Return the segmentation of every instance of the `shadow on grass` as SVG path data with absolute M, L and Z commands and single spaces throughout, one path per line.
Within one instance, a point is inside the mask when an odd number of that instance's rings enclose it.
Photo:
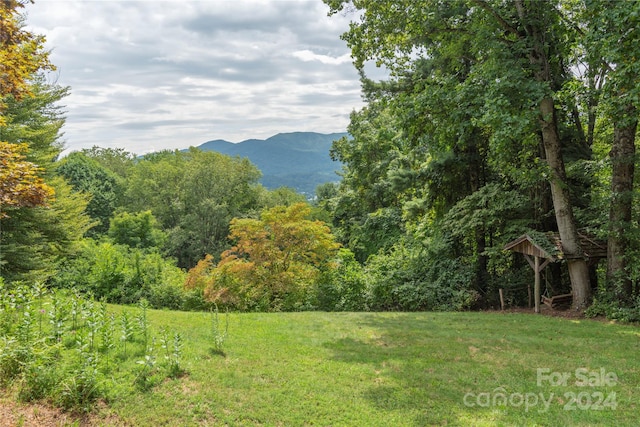
M 500 425 L 520 422 L 523 415 L 518 408 L 480 407 L 465 399 L 465 395 L 491 392 L 498 387 L 505 387 L 512 392 L 525 392 L 536 387 L 535 378 L 518 364 L 502 358 L 501 351 L 495 351 L 496 346 L 504 344 L 504 334 L 495 324 L 495 319 L 487 318 L 486 322 L 478 322 L 461 312 L 455 315 L 432 313 L 403 313 L 382 315 L 372 314 L 355 319 L 354 335 L 324 344 L 333 353 L 332 360 L 352 364 L 359 364 L 368 367 L 368 378 L 362 383 L 354 386 L 354 391 L 376 408 L 385 411 L 397 411 L 409 425 L 464 425 L 470 422 L 479 425 Z M 547 414 L 537 415 L 537 422 L 546 423 L 551 422 Z
M 224 358 L 228 357 L 227 356 L 225 351 L 224 350 L 211 347 L 210 349 L 209 347 L 209 354 L 212 356 L 220 356 Z

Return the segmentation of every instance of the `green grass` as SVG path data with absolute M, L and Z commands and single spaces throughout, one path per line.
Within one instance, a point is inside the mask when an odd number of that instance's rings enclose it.
M 224 345 L 225 357 L 215 353 L 211 331 L 211 317 L 205 314 L 149 310 L 149 319 L 155 336 L 162 326 L 181 333 L 184 343 L 182 361 L 189 374 L 180 378 L 159 380 L 151 390 L 123 398 L 113 398 L 107 411 L 129 425 L 256 425 L 291 426 L 308 425 L 331 426 L 499 425 L 591 426 L 602 425 L 636 426 L 640 393 L 640 331 L 637 326 L 519 314 L 483 313 L 321 313 L 231 314 L 228 338 Z M 580 367 L 594 373 L 602 368 L 617 375 L 618 379 L 612 386 L 579 387 L 575 373 Z M 537 368 L 548 368 L 550 372 L 567 373 L 571 376 L 566 386 L 537 385 Z M 477 403 L 477 396 L 487 392 L 492 400 L 500 391 L 512 398 L 512 404 L 468 407 L 465 402 Z M 517 406 L 519 395 L 533 397 L 541 394 L 548 400 L 553 392 L 547 411 L 540 401 L 526 411 L 524 405 Z M 618 407 L 597 410 L 585 404 L 613 394 Z M 573 393 L 582 400 L 566 411 L 569 393 Z

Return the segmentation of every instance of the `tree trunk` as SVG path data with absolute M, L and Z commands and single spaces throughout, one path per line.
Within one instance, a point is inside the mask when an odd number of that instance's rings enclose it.
M 547 162 L 551 173 L 550 182 L 551 192 L 558 229 L 568 267 L 572 288 L 574 309 L 583 309 L 588 306 L 591 294 L 588 266 L 581 249 L 567 185 L 566 173 L 561 151 L 561 144 L 554 102 L 551 94 L 546 94 L 539 103 L 541 132 Z M 516 0 L 514 4 L 522 25 L 526 32 L 529 48 L 529 60 L 534 68 L 535 79 L 547 85 L 550 91 L 556 86 L 556 80 L 560 80 L 562 70 L 560 65 L 556 64 L 555 69 L 550 59 L 552 55 L 560 53 L 549 53 L 548 50 L 553 48 L 554 40 L 547 39 L 552 35 L 550 17 L 554 16 L 547 8 L 552 8 L 550 4 L 542 2 L 527 2 Z
M 488 288 L 488 257 L 485 253 L 487 242 L 487 231 L 484 225 L 480 224 L 475 229 L 475 247 L 477 259 L 475 271 L 475 282 L 476 288 L 481 295 L 483 299 L 486 299 Z M 483 159 L 478 146 L 478 141 L 483 137 L 474 129 L 473 135 L 467 147 L 465 147 L 465 151 L 468 157 L 469 171 L 468 176 L 471 194 L 478 192 L 485 182 L 483 170 Z
M 557 225 L 567 263 L 572 288 L 574 308 L 580 310 L 586 308 L 590 302 L 591 292 L 589 273 L 587 262 L 582 256 L 582 250 L 579 242 L 577 230 L 567 187 L 566 173 L 562 157 L 560 139 L 558 134 L 554 103 L 552 97 L 546 96 L 540 104 L 542 135 L 546 157 L 551 173 L 550 185 Z
M 609 230 L 607 256 L 607 285 L 612 286 L 619 298 L 628 301 L 632 295 L 632 283 L 627 274 L 626 269 L 627 265 L 625 255 L 628 245 L 626 234 L 631 222 L 632 216 L 635 146 L 635 136 L 638 122 L 635 108 L 630 105 L 625 108 L 625 117 L 614 122 L 614 138 L 610 154 L 612 165 L 612 177 L 611 190 L 612 196 L 609 214 Z

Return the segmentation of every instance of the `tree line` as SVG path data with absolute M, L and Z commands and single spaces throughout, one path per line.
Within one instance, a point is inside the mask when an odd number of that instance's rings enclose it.
M 416 281 L 439 269 L 438 280 L 471 282 L 480 305 L 491 304 L 496 288 L 524 281 L 513 275 L 527 274 L 519 259 L 501 252 L 501 246 L 521 233 L 558 231 L 567 263 L 566 271 L 554 264 L 548 286 L 562 287 L 562 275 L 570 285 L 575 309 L 585 309 L 595 298 L 601 307 L 638 307 L 637 268 L 638 245 L 635 170 L 639 94 L 638 63 L 640 3 L 636 2 L 537 0 L 494 1 L 490 0 L 353 1 L 325 0 L 333 14 L 346 13 L 354 18 L 343 38 L 351 49 L 355 65 L 361 74 L 366 107 L 352 114 L 349 131 L 353 138 L 337 142 L 332 154 L 347 165 L 337 196 L 331 199 L 339 232 L 350 241 L 361 261 L 413 248 L 423 252 Z M 595 272 L 585 259 L 577 233 L 585 232 L 608 242 L 608 262 Z M 390 78 L 373 82 L 365 72 L 371 63 L 387 68 Z

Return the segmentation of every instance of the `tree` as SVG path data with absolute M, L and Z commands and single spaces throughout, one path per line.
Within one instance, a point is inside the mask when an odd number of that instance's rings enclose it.
M 42 171 L 35 164 L 25 161 L 25 157 L 23 153 L 27 151 L 27 144 L 12 144 L 0 141 L 0 219 L 7 216 L 5 209 L 8 207 L 32 207 L 45 205 L 47 201 L 53 196 L 54 192 L 50 186 L 44 183 L 43 179 L 37 175 Z
M 217 258 L 222 251 L 228 248 L 229 223 L 232 218 L 249 215 L 258 208 L 260 189 L 257 182 L 261 173 L 246 159 L 234 158 L 213 152 L 206 152 L 193 148 L 187 152 L 167 151 L 146 156 L 135 165 L 128 180 L 124 209 L 131 211 L 143 211 L 149 209 L 158 220 L 162 229 L 168 233 L 167 250 L 178 259 L 179 267 L 192 268 L 207 252 Z
M 50 186 L 55 189 L 56 197 L 48 203 L 48 207 L 22 208 L 12 209 L 10 217 L 1 219 L 2 238 L 0 242 L 0 275 L 8 281 L 44 281 L 55 275 L 59 270 L 60 265 L 66 258 L 75 256 L 85 233 L 93 224 L 85 212 L 87 202 L 83 195 L 76 193 L 61 177 L 49 179 Z
M 55 196 L 48 199 L 46 206 L 24 207 L 10 207 L 10 217 L 1 219 L 2 238 L 0 242 L 0 260 L 2 276 L 9 281 L 22 280 L 46 280 L 58 272 L 60 262 L 66 257 L 72 256 L 77 252 L 79 242 L 93 223 L 85 213 L 87 201 L 84 196 L 77 193 L 61 178 L 55 175 L 55 162 L 62 149 L 62 145 L 59 140 L 64 118 L 58 103 L 68 92 L 67 88 L 45 83 L 41 77 L 34 77 L 30 87 L 32 95 L 18 100 L 10 96 L 6 97 L 5 124 L 0 130 L 0 139 L 13 144 L 23 144 L 26 148 L 24 152 L 25 160 L 39 165 L 38 180 L 43 181 L 55 192 Z
M 17 99 L 32 95 L 29 81 L 37 72 L 54 68 L 48 58 L 48 53 L 44 48 L 45 38 L 25 30 L 18 10 L 24 6 L 19 0 L 3 0 L 0 4 L 0 122 L 1 127 L 5 122 L 2 114 L 6 107 L 4 97 L 10 95 Z
M 2 233 L 0 241 L 0 272 L 8 281 L 19 280 L 46 280 L 56 273 L 60 260 L 75 253 L 78 242 L 90 225 L 90 220 L 84 213 L 86 203 L 84 199 L 71 191 L 69 186 L 54 174 L 53 164 L 63 148 L 59 138 L 64 119 L 61 108 L 55 104 L 68 93 L 68 88 L 46 83 L 44 77 L 37 73 L 54 69 L 48 58 L 48 53 L 44 48 L 45 38 L 24 30 L 22 18 L 18 12 L 25 2 L 13 0 L 5 0 L 0 3 L 0 229 Z
M 162 248 L 166 241 L 166 235 L 159 227 L 157 221 L 150 211 L 146 211 L 133 214 L 127 212 L 123 212 L 116 215 L 111 219 L 108 234 L 111 239 L 117 244 L 128 246 L 132 248 L 149 249 L 154 249 Z
M 18 99 L 11 94 L 4 97 L 3 124 L 0 128 L 0 144 L 2 152 L 0 158 L 0 216 L 6 215 L 1 208 L 12 207 L 31 207 L 45 205 L 54 194 L 52 187 L 47 185 L 43 176 L 48 173 L 47 168 L 37 165 L 50 165 L 61 151 L 61 146 L 58 142 L 59 131 L 64 122 L 60 108 L 54 105 L 68 93 L 68 89 L 44 83 L 42 78 L 35 76 L 28 88 L 30 96 Z
M 87 213 L 93 219 L 97 220 L 97 224 L 90 230 L 90 234 L 105 234 L 109 228 L 109 222 L 117 206 L 123 190 L 121 182 L 115 174 L 102 166 L 95 160 L 80 152 L 72 152 L 57 164 L 57 172 L 67 180 L 77 192 L 81 192 L 88 196 Z
M 395 120 L 383 103 L 373 101 L 361 111 L 352 113 L 349 128 L 350 138 L 345 137 L 333 143 L 330 156 L 343 164 L 342 177 L 338 190 L 331 203 L 334 215 L 333 222 L 337 238 L 354 252 L 358 261 L 363 262 L 371 255 L 391 246 L 404 231 L 401 221 L 402 190 L 396 187 L 390 176 L 392 170 L 397 167 L 403 148 L 404 140 Z
M 44 43 L 44 38 L 24 30 L 18 11 L 23 5 L 15 0 L 6 0 L 0 4 L 0 128 L 6 126 L 7 121 L 4 115 L 7 106 L 6 99 L 10 97 L 17 99 L 32 95 L 29 80 L 39 71 L 53 68 L 49 62 L 47 52 L 43 49 Z M 0 174 L 0 217 L 7 215 L 1 210 L 7 206 L 34 206 L 43 205 L 49 196 L 53 194 L 51 187 L 47 186 L 37 175 L 39 171 L 36 165 L 25 161 L 24 153 L 28 149 L 26 145 L 9 144 L 0 140 L 1 169 Z
M 128 152 L 121 148 L 104 148 L 96 146 L 89 149 L 83 149 L 82 153 L 91 158 L 96 160 L 105 168 L 113 172 L 121 178 L 124 179 L 129 176 L 136 162 L 136 156 L 133 154 Z
M 11 95 L 4 97 L 5 109 L 3 115 L 6 124 L 0 127 L 0 140 L 12 143 L 28 143 L 28 149 L 25 153 L 26 160 L 42 166 L 47 178 L 52 175 L 52 171 L 46 166 L 57 160 L 63 148 L 63 144 L 61 140 L 61 130 L 65 122 L 64 109 L 59 102 L 69 94 L 69 88 L 48 83 L 43 75 L 37 74 L 30 79 L 30 95 L 18 99 Z
M 565 111 L 571 111 L 570 105 L 561 103 L 561 92 L 571 79 L 570 52 L 578 36 L 562 16 L 557 2 L 525 1 L 504 2 L 483 0 L 442 2 L 437 0 L 410 1 L 368 0 L 355 2 L 327 0 L 334 14 L 347 8 L 361 11 L 361 17 L 343 37 L 351 48 L 356 67 L 364 74 L 366 62 L 373 61 L 387 68 L 396 87 L 380 98 L 397 106 L 404 97 L 406 106 L 420 108 L 402 108 L 393 113 L 407 118 L 400 126 L 407 134 L 420 136 L 431 157 L 436 147 L 453 147 L 453 154 L 469 154 L 463 165 L 473 173 L 468 175 L 471 193 L 482 187 L 482 177 L 477 174 L 493 163 L 501 175 L 517 171 L 508 166 L 509 159 L 503 153 L 521 153 L 529 160 L 528 167 L 546 175 L 555 214 L 555 224 L 561 236 L 567 258 L 576 308 L 583 308 L 588 304 L 590 295 L 589 271 L 577 238 L 577 222 L 574 216 L 570 181 L 566 173 L 565 156 L 576 145 L 568 126 L 574 118 Z M 422 64 L 427 64 L 426 78 L 419 79 L 420 85 L 401 86 L 404 78 L 420 71 Z M 476 246 L 482 254 L 486 232 L 478 228 Z M 458 93 L 467 96 L 459 107 L 451 106 L 445 96 L 459 100 Z M 526 172 L 519 177 L 514 174 L 512 182 L 525 182 Z M 473 159 L 488 154 L 487 162 L 473 163 Z M 441 111 L 435 102 L 429 103 L 430 96 L 442 104 Z
M 234 246 L 222 254 L 222 258 L 218 264 L 211 272 L 211 278 L 205 290 L 206 297 L 214 302 L 232 306 L 243 310 L 252 309 L 275 311 L 300 309 L 304 306 L 306 298 L 327 262 L 334 256 L 339 246 L 324 223 L 307 219 L 312 210 L 306 203 L 299 203 L 288 207 L 275 207 L 262 212 L 260 219 L 234 219 L 231 224 L 230 238 L 235 242 Z M 199 271 L 207 271 L 205 267 L 200 266 Z
M 567 185 L 567 179 L 564 161 L 562 154 L 562 142 L 559 130 L 557 107 L 552 92 L 558 89 L 558 84 L 566 73 L 565 64 L 566 57 L 563 51 L 563 43 L 557 36 L 549 41 L 550 34 L 561 34 L 566 31 L 560 26 L 555 3 L 527 2 L 516 0 L 514 5 L 519 19 L 518 25 L 525 31 L 517 31 L 518 39 L 527 44 L 526 52 L 529 58 L 535 80 L 543 84 L 544 93 L 538 103 L 540 114 L 540 129 L 546 158 L 550 171 L 550 184 L 557 225 L 566 257 L 572 286 L 574 308 L 585 309 L 590 302 L 591 292 L 589 270 L 578 239 L 577 227 Z M 512 31 L 509 25 L 501 25 L 504 30 Z
M 167 231 L 171 230 L 178 226 L 184 206 L 181 200 L 181 187 L 187 167 L 187 157 L 179 152 L 166 150 L 146 155 L 136 163 L 127 181 L 123 206 L 125 210 L 133 212 L 142 211 L 149 209 L 158 220 L 162 228 Z
M 613 2 L 593 0 L 588 0 L 583 3 L 580 17 L 587 24 L 582 26 L 586 48 L 592 60 L 588 62 L 590 74 L 599 78 L 599 90 L 595 93 L 606 121 L 613 124 L 613 132 L 609 154 L 612 168 L 611 179 L 611 202 L 609 208 L 608 253 L 607 275 L 610 288 L 614 288 L 619 299 L 629 301 L 632 296 L 633 286 L 628 270 L 631 245 L 632 216 L 635 157 L 635 142 L 640 106 L 640 86 L 637 81 L 638 69 L 638 58 L 640 54 L 640 35 L 637 29 L 640 22 L 640 5 L 636 2 Z

